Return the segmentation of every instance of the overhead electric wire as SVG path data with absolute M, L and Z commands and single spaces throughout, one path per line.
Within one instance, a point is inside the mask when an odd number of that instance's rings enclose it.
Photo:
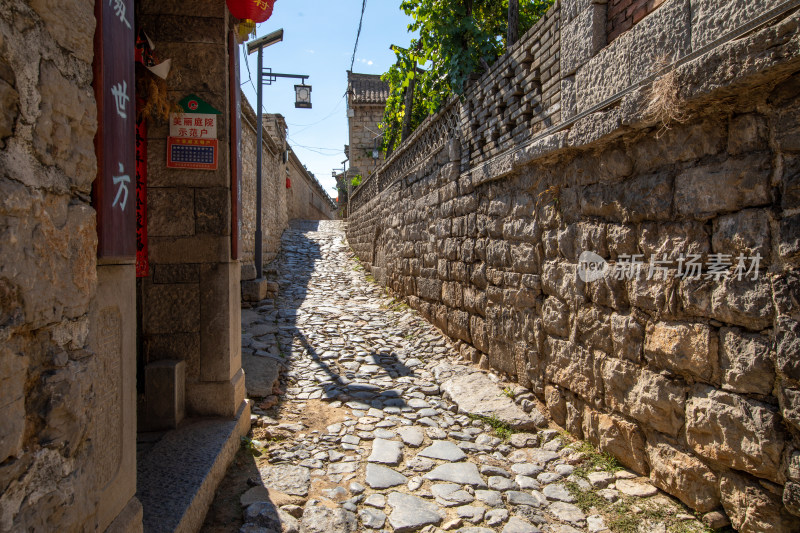
M 364 14 L 367 0 L 363 0 L 362 5 L 360 18 L 357 33 L 353 53 L 351 59 L 350 73 L 352 72 L 359 39 L 362 27 Z

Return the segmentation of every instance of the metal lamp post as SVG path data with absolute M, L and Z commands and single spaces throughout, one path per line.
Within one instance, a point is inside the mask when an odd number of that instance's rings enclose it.
M 301 85 L 295 85 L 296 100 L 295 107 L 308 109 L 312 107 L 310 99 L 311 86 L 304 84 L 309 75 L 303 75 L 272 73 L 270 69 L 263 69 L 263 49 L 283 40 L 283 29 L 279 29 L 265 36 L 250 42 L 247 45 L 248 55 L 257 50 L 258 85 L 257 90 L 257 156 L 256 183 L 257 187 L 256 198 L 255 262 L 257 279 L 263 278 L 262 231 L 262 139 L 263 119 L 262 108 L 263 86 L 264 82 L 270 84 L 280 78 L 292 78 L 301 79 Z

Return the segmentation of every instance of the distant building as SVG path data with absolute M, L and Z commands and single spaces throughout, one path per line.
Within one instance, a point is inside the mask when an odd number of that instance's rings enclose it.
M 365 177 L 377 168 L 380 161 L 381 132 L 377 126 L 382 120 L 389 93 L 389 85 L 380 79 L 380 75 L 361 74 L 348 71 L 348 89 L 349 153 L 350 168 L 349 175 L 360 174 Z

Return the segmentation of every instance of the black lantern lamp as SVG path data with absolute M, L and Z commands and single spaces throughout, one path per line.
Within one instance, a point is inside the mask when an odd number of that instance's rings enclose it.
M 293 87 L 295 87 L 296 97 L 295 107 L 308 109 L 312 108 L 311 100 L 310 99 L 310 95 L 312 88 L 310 85 L 306 85 L 304 79 L 302 83 Z

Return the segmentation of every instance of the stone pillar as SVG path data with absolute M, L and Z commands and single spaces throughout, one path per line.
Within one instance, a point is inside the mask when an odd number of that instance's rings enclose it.
M 165 160 L 168 124 L 149 122 L 148 127 L 148 223 L 151 275 L 142 280 L 142 313 L 143 355 L 145 364 L 163 360 L 180 360 L 186 363 L 186 416 L 234 416 L 244 399 L 244 377 L 241 368 L 239 263 L 231 258 L 231 209 L 229 57 L 228 42 L 230 26 L 224 2 L 203 1 L 188 13 L 183 1 L 146 1 L 138 5 L 137 20 L 154 42 L 161 58 L 172 58 L 172 71 L 167 79 L 168 95 L 175 102 L 193 93 L 221 112 L 218 119 L 218 169 L 212 170 L 167 169 Z
M 98 287 L 97 295 L 90 309 L 89 347 L 96 354 L 97 364 L 94 382 L 97 408 L 93 439 L 95 443 L 94 480 L 98 498 L 96 531 L 104 531 L 126 507 L 135 501 L 136 481 L 136 328 L 135 266 L 131 261 L 126 264 L 97 264 Z

